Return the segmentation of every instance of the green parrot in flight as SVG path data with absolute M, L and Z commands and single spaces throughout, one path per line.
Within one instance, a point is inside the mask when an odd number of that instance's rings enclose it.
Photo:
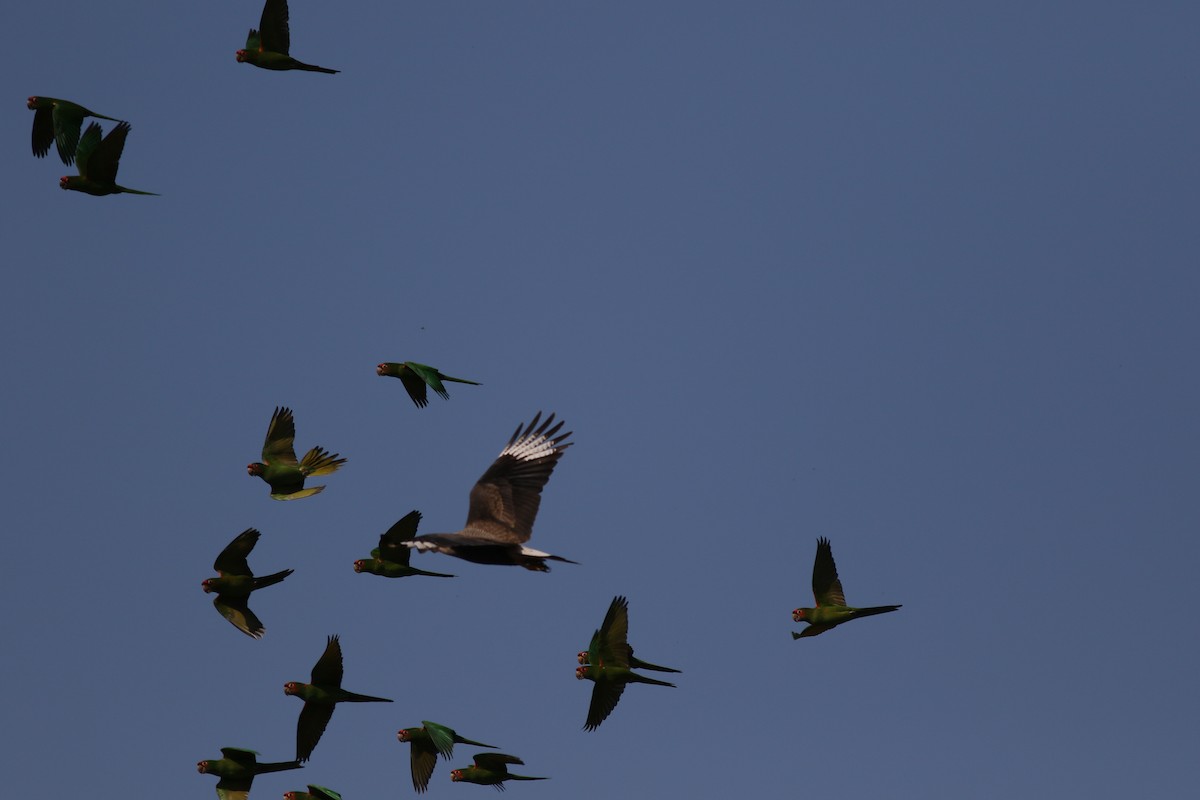
M 411 537 L 404 545 L 422 552 L 430 550 L 482 564 L 519 565 L 529 570 L 549 572 L 546 560 L 576 563 L 565 558 L 526 547 L 540 505 L 541 493 L 559 459 L 572 443 L 564 442 L 572 433 L 558 434 L 564 422 L 553 425 L 553 412 L 539 428 L 540 410 L 527 426 L 519 425 L 506 446 L 492 464 L 476 482 L 470 493 L 468 518 L 464 529 L 455 533 L 437 533 Z
M 313 668 L 310 683 L 288 682 L 284 687 L 285 694 L 299 697 L 305 701 L 298 720 L 296 739 L 297 744 L 296 757 L 299 762 L 308 761 L 334 712 L 336 704 L 342 702 L 394 702 L 389 699 L 353 693 L 341 688 L 343 673 L 342 652 L 338 635 L 328 636 L 326 649 Z
M 419 511 L 413 510 L 398 521 L 380 536 L 379 546 L 371 551 L 371 558 L 354 561 L 355 573 L 368 573 L 393 578 L 421 575 L 437 577 L 456 577 L 449 574 L 425 571 L 410 566 L 411 550 L 401 543 L 415 536 L 421 516 Z
M 427 407 L 427 386 L 444 399 L 449 401 L 449 394 L 441 381 L 448 381 L 473 385 L 483 385 L 478 382 L 449 376 L 430 366 L 410 361 L 404 362 L 384 362 L 376 366 L 377 375 L 399 378 L 410 397 L 418 408 Z
M 256 757 L 258 752 L 240 748 L 226 747 L 221 749 L 223 757 L 218 760 L 204 760 L 197 763 L 198 773 L 217 775 L 220 779 L 215 787 L 219 800 L 247 800 L 253 779 L 257 775 L 265 773 L 302 768 L 298 761 L 282 762 L 258 763 Z
M 503 782 L 509 780 L 544 780 L 548 778 L 524 776 L 510 773 L 506 766 L 510 764 L 524 765 L 524 761 L 514 756 L 501 753 L 479 753 L 474 756 L 474 765 L 452 770 L 451 779 L 455 782 L 461 781 L 494 786 L 497 790 L 504 791 Z
M 213 603 L 218 612 L 238 629 L 255 639 L 260 638 L 266 630 L 258 618 L 248 607 L 248 598 L 253 591 L 279 583 L 294 572 L 291 568 L 263 577 L 255 577 L 248 566 L 247 557 L 258 541 L 260 534 L 256 529 L 250 528 L 240 534 L 221 551 L 213 565 L 221 577 L 205 579 L 202 583 L 204 593 L 217 593 Z
M 612 601 L 600 628 L 594 632 L 588 650 L 579 654 L 581 662 L 586 658 L 586 663 L 576 669 L 576 679 L 587 679 L 595 682 L 584 729 L 590 731 L 595 730 L 611 714 L 628 683 L 644 683 L 675 688 L 674 684 L 633 673 L 632 648 L 627 642 L 628 626 L 628 601 L 622 596 L 617 596 Z M 680 670 L 654 666 L 646 667 L 675 673 Z M 639 662 L 645 668 L 645 662 Z
M 158 196 L 157 193 L 131 189 L 118 185 L 115 181 L 126 138 L 130 130 L 130 124 L 122 120 L 107 135 L 101 138 L 102 127 L 97 122 L 91 122 L 79 142 L 76 154 L 78 176 L 64 176 L 60 178 L 60 189 L 80 191 L 95 196 L 123 193 Z
M 812 576 L 812 586 L 816 604 L 815 608 L 798 608 L 793 611 L 793 621 L 806 622 L 809 626 L 799 633 L 793 631 L 791 635 L 795 639 L 818 635 L 840 624 L 857 618 L 890 612 L 899 609 L 902 605 L 894 605 L 860 608 L 850 607 L 846 604 L 843 590 L 832 554 L 830 540 L 821 536 L 818 540 Z
M 273 70 L 300 70 L 334 74 L 340 71 L 299 62 L 289 55 L 290 45 L 289 12 L 287 0 L 266 0 L 262 13 L 259 30 L 251 29 L 248 35 L 245 48 L 237 51 L 236 61 L 248 63 L 261 68 Z
M 454 744 L 463 744 L 491 748 L 496 747 L 460 736 L 451 728 L 427 720 L 422 722 L 422 727 L 404 728 L 397 731 L 397 737 L 400 742 L 410 744 L 410 760 L 413 786 L 417 793 L 425 792 L 435 767 L 438 755 L 448 759 L 452 756 Z
M 308 784 L 308 792 L 290 791 L 283 794 L 284 800 L 342 800 L 341 795 L 331 789 L 317 785 Z
M 58 153 L 63 163 L 67 165 L 74 164 L 83 120 L 88 116 L 118 122 L 115 118 L 96 113 L 84 107 L 66 100 L 40 96 L 29 96 L 26 107 L 35 111 L 32 133 L 32 148 L 34 156 L 41 158 L 46 156 L 52 143 L 56 144 Z
M 591 662 L 592 652 L 597 650 L 608 636 L 610 631 L 622 615 L 625 619 L 624 626 L 627 631 L 628 624 L 628 603 L 624 597 L 618 596 L 612 602 L 601 629 L 595 631 L 588 649 L 581 651 L 576 655 L 579 665 L 587 665 Z M 634 657 L 632 648 L 627 642 L 624 646 L 627 654 L 628 665 L 632 669 L 644 669 L 663 672 L 681 673 L 681 670 L 653 664 L 646 662 Z
M 272 500 L 293 500 L 308 497 L 323 491 L 324 485 L 304 489 L 306 477 L 331 474 L 347 461 L 336 453 L 331 454 L 319 446 L 311 448 L 298 463 L 293 446 L 295 427 L 293 413 L 288 407 L 276 407 L 270 422 L 262 451 L 262 462 L 254 462 L 247 465 L 248 475 L 261 477 L 270 487 Z

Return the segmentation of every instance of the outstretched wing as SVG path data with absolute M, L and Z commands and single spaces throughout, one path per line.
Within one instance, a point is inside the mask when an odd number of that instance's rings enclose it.
M 399 371 L 398 375 L 407 393 L 419 409 L 428 406 L 427 385 L 423 377 L 410 368 L 410 362 L 405 362 L 399 366 Z
M 289 11 L 286 0 L 266 0 L 261 17 L 259 31 L 262 48 L 267 51 L 279 53 L 285 55 L 289 54 L 290 46 Z
M 214 599 L 213 604 L 220 614 L 238 629 L 255 639 L 261 638 L 265 632 L 265 628 L 257 616 L 249 609 L 247 598 L 229 599 L 218 594 Z
M 322 800 L 342 800 L 341 795 L 337 792 L 326 787 L 311 784 L 307 786 L 309 793 Z
M 515 544 L 529 541 L 540 504 L 541 492 L 566 448 L 573 444 L 565 441 L 572 433 L 557 434 L 564 422 L 551 426 L 556 416 L 552 413 L 539 428 L 540 410 L 526 427 L 519 425 L 505 448 L 472 489 L 466 526 L 472 533 L 498 542 Z
M 270 422 L 262 450 L 262 460 L 268 464 L 299 465 L 294 449 L 293 443 L 295 435 L 295 427 L 293 413 L 288 407 L 276 407 Z
M 474 756 L 474 763 L 476 767 L 502 773 L 507 773 L 507 764 L 513 764 L 524 765 L 524 761 L 519 758 L 511 755 L 500 753 L 479 753 Z
M 422 721 L 422 724 L 429 736 L 433 746 L 439 754 L 446 758 L 450 758 L 453 753 L 453 747 L 455 743 L 455 732 L 451 729 L 436 723 L 428 721 Z
M 590 731 L 596 729 L 613 711 L 625 689 L 626 683 L 617 681 L 600 678 L 595 680 L 584 729 Z
M 131 125 L 127 122 L 122 121 L 117 124 L 103 139 L 91 154 L 88 163 L 88 178 L 93 181 L 104 184 L 115 183 L 120 159 Z
M 92 167 L 93 155 L 101 143 L 102 129 L 99 123 L 91 122 L 81 138 L 76 153 L 76 165 L 80 175 L 85 178 L 89 178 Z
M 313 668 L 311 675 L 311 684 L 340 687 L 343 676 L 343 669 L 342 652 L 338 635 L 332 635 L 327 638 L 327 647 Z
M 422 516 L 419 511 L 413 510 L 399 520 L 384 533 L 380 537 L 378 552 L 380 560 L 408 566 L 410 562 L 411 550 L 403 543 L 412 540 L 415 536 Z
M 600 629 L 593 638 L 594 654 L 589 648 L 589 656 L 596 659 L 590 662 L 594 667 L 605 667 L 610 666 L 629 667 L 629 656 L 632 651 L 627 642 L 628 626 L 628 603 L 624 596 L 616 596 L 612 601 Z
M 55 142 L 55 138 L 53 114 L 53 105 L 36 107 L 32 131 L 32 151 L 34 155 L 40 158 L 48 154 L 51 144 Z M 74 152 L 71 153 L 72 161 L 74 158 Z
M 252 782 L 252 778 L 222 778 L 217 782 L 216 791 L 219 800 L 248 800 L 248 797 Z
M 442 398 L 448 400 L 449 396 L 447 391 L 441 381 L 441 374 L 437 369 L 426 365 L 415 362 L 405 362 L 405 365 L 423 381 L 430 388 Z M 423 386 L 421 392 L 423 398 L 425 394 Z
M 61 100 L 55 102 L 53 113 L 53 124 L 54 134 L 57 150 L 64 164 L 70 164 L 74 162 L 80 136 L 80 132 L 87 110 L 76 104 Z
M 434 746 L 422 737 L 418 737 L 410 741 L 410 764 L 413 786 L 418 793 L 423 793 L 427 788 L 433 772 L 436 766 L 438 754 Z
M 306 700 L 298 718 L 296 737 L 296 757 L 298 761 L 307 761 L 318 743 L 335 709 L 335 703 L 318 703 Z
M 214 562 L 214 567 L 221 576 L 253 576 L 246 558 L 255 546 L 260 536 L 260 532 L 255 529 L 251 528 L 241 533 L 223 549 Z
M 817 606 L 842 606 L 846 605 L 842 586 L 832 554 L 830 541 L 824 537 L 819 537 L 812 575 L 812 587 Z

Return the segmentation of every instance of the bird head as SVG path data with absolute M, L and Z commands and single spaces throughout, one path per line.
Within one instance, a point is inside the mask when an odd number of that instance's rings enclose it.
M 283 794 L 284 800 L 296 800 L 297 793 L 293 791 L 290 791 Z
M 197 768 L 199 773 L 203 774 L 207 773 L 209 768 L 210 762 L 207 760 L 203 760 L 197 763 Z
M 285 695 L 295 695 L 299 693 L 302 684 L 295 682 L 287 682 L 284 686 Z
M 804 621 L 806 617 L 806 609 L 802 608 L 797 608 L 792 612 L 793 620 L 796 622 Z
M 210 593 L 215 591 L 214 585 L 214 579 L 209 578 L 202 581 L 202 588 L 205 593 Z
M 247 61 L 247 51 L 244 49 L 240 49 L 236 51 L 236 59 L 239 63 Z
M 400 742 L 411 742 L 411 729 L 406 728 L 404 729 L 400 729 L 397 733 L 397 737 Z
M 36 96 L 30 96 L 27 101 L 27 109 L 34 110 L 38 108 L 40 104 L 40 98 Z
M 451 778 L 453 782 L 459 782 L 463 780 L 463 769 L 456 769 L 451 771 Z
M 70 189 L 75 181 L 78 180 L 75 176 L 62 176 L 60 179 L 60 188 L 64 190 Z
M 354 561 L 354 571 L 357 573 L 363 573 L 365 566 L 365 561 L 361 559 Z
M 589 675 L 590 667 L 586 665 L 577 667 L 575 672 L 577 680 L 581 680 L 587 678 Z
M 589 659 L 589 652 L 585 650 L 581 651 L 577 654 L 578 663 L 582 665 L 588 663 Z
M 247 465 L 247 473 L 251 476 L 262 476 L 265 466 L 265 465 L 259 462 L 255 462 Z

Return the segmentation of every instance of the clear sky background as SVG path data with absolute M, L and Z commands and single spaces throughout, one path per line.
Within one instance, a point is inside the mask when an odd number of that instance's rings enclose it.
M 339 708 L 306 769 L 257 779 L 252 798 L 321 783 L 354 800 L 412 795 L 407 752 L 394 731 L 430 718 L 525 759 L 524 773 L 552 780 L 509 786 L 516 797 L 838 797 L 842 798 L 1183 797 L 1194 790 L 1200 741 L 1197 637 L 1200 234 L 1199 10 L 1194 3 L 508 2 L 291 2 L 293 55 L 342 74 L 274 73 L 234 62 L 260 3 L 9 3 L 2 13 L 5 270 L 0 300 L 4 433 L 3 732 L 7 795 L 212 798 L 215 781 L 194 766 L 229 745 L 290 759 L 300 704 L 281 684 L 307 678 L 330 633 L 342 635 L 346 687 L 397 702 Z M 575 438 L 546 489 L 531 545 L 578 561 L 545 575 L 424 554 L 414 564 L 459 578 L 388 580 L 351 571 L 393 521 L 416 507 L 425 533 L 461 528 L 470 488 L 518 426 L 540 409 L 564 417 Z M 133 124 L 117 180 L 163 197 L 91 197 L 57 188 L 72 167 L 30 155 L 30 93 L 66 98 Z M 574 680 L 575 659 L 617 593 L 630 598 L 630 640 L 645 659 L 682 668 L 676 689 L 633 686 L 598 732 L 581 731 L 592 685 Z M 298 451 L 320 444 L 350 459 L 319 497 L 279 504 L 247 473 L 276 404 L 295 409 Z M 297 571 L 251 601 L 269 630 L 255 642 L 220 618 L 199 586 L 225 543 L 251 525 L 264 534 L 249 563 L 256 572 Z M 816 537 L 829 536 L 851 604 L 903 603 L 901 611 L 793 642 L 791 609 L 808 604 Z M 375 377 L 375 363 L 408 358 L 481 382 L 417 411 L 397 381 Z M 462 745 L 436 772 L 427 797 L 492 796 L 448 779 L 476 750 Z

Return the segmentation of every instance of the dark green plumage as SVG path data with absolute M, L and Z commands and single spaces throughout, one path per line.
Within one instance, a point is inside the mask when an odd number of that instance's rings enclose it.
M 240 534 L 222 550 L 213 564 L 220 577 L 206 579 L 201 584 L 205 593 L 218 593 L 213 602 L 218 612 L 237 628 L 255 639 L 264 635 L 265 629 L 260 620 L 248 607 L 248 598 L 253 591 L 279 583 L 292 573 L 291 568 L 263 577 L 255 577 L 248 566 L 247 557 L 258 541 L 260 533 L 252 527 Z
M 483 785 L 490 785 L 501 791 L 506 790 L 502 783 L 508 780 L 545 780 L 545 777 L 531 777 L 510 773 L 506 767 L 510 764 L 524 765 L 521 759 L 511 755 L 500 753 L 479 753 L 474 756 L 474 765 L 452 770 L 451 779 L 455 782 L 470 782 Z
M 116 179 L 119 163 L 130 127 L 129 123 L 121 121 L 102 140 L 100 124 L 95 122 L 90 123 L 79 142 L 76 152 L 76 164 L 80 175 L 60 177 L 60 188 L 82 192 L 95 196 L 125 193 L 157 196 L 157 193 L 131 189 L 118 185 Z
M 217 775 L 220 779 L 215 787 L 219 800 L 247 800 L 253 779 L 257 775 L 272 772 L 301 768 L 299 761 L 257 763 L 257 752 L 240 748 L 225 747 L 220 749 L 224 757 L 218 760 L 204 760 L 197 763 L 199 773 Z
M 477 382 L 445 375 L 434 367 L 410 361 L 404 362 L 384 362 L 377 365 L 377 375 L 395 377 L 400 379 L 404 387 L 416 406 L 422 408 L 428 404 L 427 386 L 444 399 L 449 400 L 449 394 L 442 382 L 447 381 L 475 385 L 482 385 Z
M 492 748 L 493 746 L 459 736 L 453 729 L 427 720 L 422 722 L 422 727 L 404 728 L 397 731 L 397 738 L 401 742 L 410 744 L 410 762 L 413 786 L 419 794 L 426 790 L 436 764 L 438 754 L 447 759 L 452 756 L 454 744 L 466 744 L 475 746 Z
M 307 477 L 331 474 L 347 461 L 336 453 L 331 454 L 319 446 L 309 450 L 301 461 L 297 461 L 293 445 L 295 434 L 295 426 L 292 411 L 286 407 L 276 407 L 270 422 L 262 450 L 262 462 L 253 462 L 247 465 L 248 475 L 261 477 L 270 487 L 272 500 L 292 500 L 312 496 L 324 490 L 325 486 L 316 486 L 305 489 L 304 484 Z
M 371 551 L 371 558 L 354 561 L 354 570 L 358 573 L 368 573 L 393 578 L 405 577 L 417 575 L 437 577 L 456 577 L 449 574 L 426 571 L 410 566 L 411 549 L 402 543 L 411 539 L 416 533 L 421 516 L 419 511 L 413 510 L 395 523 L 380 537 L 379 546 Z
M 622 596 L 617 596 L 612 601 L 600 628 L 594 632 L 588 650 L 577 655 L 582 665 L 576 669 L 576 678 L 592 680 L 594 685 L 584 729 L 590 731 L 595 730 L 612 713 L 628 683 L 642 683 L 673 687 L 674 684 L 643 676 L 631 671 L 633 651 L 627 640 L 628 628 L 628 601 Z M 679 670 L 651 665 L 646 668 L 675 672 Z M 646 661 L 636 663 L 645 667 Z
M 342 652 L 338 636 L 334 635 L 327 638 L 327 647 L 313 668 L 310 683 L 289 682 L 284 685 L 285 694 L 300 697 L 305 701 L 298 720 L 296 738 L 296 757 L 299 762 L 307 761 L 322 735 L 338 702 L 393 702 L 388 699 L 349 692 L 341 688 L 343 673 Z
M 261 68 L 273 70 L 299 70 L 335 74 L 340 71 L 299 62 L 289 55 L 290 45 L 289 8 L 286 0 L 266 0 L 261 16 L 259 30 L 251 29 L 248 35 L 245 48 L 237 51 L 236 56 L 237 61 L 248 63 Z
M 842 586 L 832 554 L 830 540 L 821 536 L 818 540 L 812 575 L 812 587 L 816 604 L 815 608 L 798 608 L 793 611 L 793 619 L 797 622 L 807 622 L 809 626 L 799 633 L 792 631 L 793 639 L 815 636 L 845 622 L 862 617 L 896 611 L 901 605 L 859 608 L 847 606 Z
M 35 111 L 32 133 L 32 151 L 35 156 L 41 158 L 47 155 L 51 144 L 55 144 L 60 158 L 64 164 L 69 165 L 75 162 L 82 124 L 87 116 L 114 121 L 119 120 L 92 111 L 82 106 L 66 100 L 41 96 L 29 96 L 26 107 Z
M 317 785 L 310 784 L 307 786 L 308 792 L 291 791 L 284 793 L 283 797 L 287 800 L 342 800 L 341 795 L 331 789 Z

